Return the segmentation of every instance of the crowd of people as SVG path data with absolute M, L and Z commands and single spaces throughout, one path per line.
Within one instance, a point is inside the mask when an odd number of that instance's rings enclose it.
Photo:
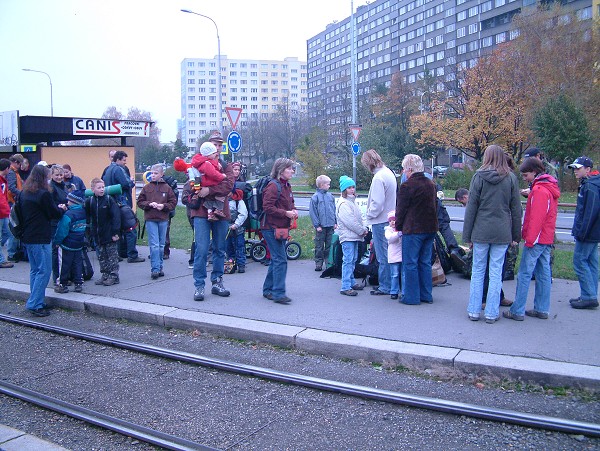
M 129 223 L 124 211 L 131 210 L 135 183 L 128 170 L 125 151 L 110 151 L 110 163 L 101 176 L 90 181 L 91 196 L 85 197 L 85 183 L 73 173 L 70 166 L 37 164 L 21 175 L 24 159 L 19 154 L 0 160 L 0 221 L 3 247 L 7 244 L 8 260 L 0 248 L 0 268 L 12 268 L 20 248 L 30 265 L 30 294 L 25 308 L 37 317 L 49 315 L 44 299 L 45 288 L 52 276 L 55 292 L 82 291 L 82 251 L 88 238 L 98 255 L 101 275 L 94 284 L 108 286 L 119 284 L 119 262 L 138 263 L 146 260 L 138 254 L 136 224 Z M 551 259 L 560 192 L 556 178 L 546 172 L 541 151 L 533 148 L 517 170 L 530 188 L 521 191 L 512 160 L 499 145 L 491 145 L 485 150 L 481 167 L 475 173 L 468 189 L 459 189 L 454 197 L 466 207 L 462 239 L 473 256 L 467 315 L 471 321 L 482 319 L 491 324 L 500 319 L 499 305 L 510 306 L 503 317 L 521 322 L 525 316 L 547 319 L 550 311 Z M 435 302 L 432 293 L 432 267 L 435 238 L 440 231 L 453 257 L 461 258 L 447 219 L 440 212 L 439 191 L 419 156 L 410 153 L 403 158 L 401 178 L 388 168 L 375 150 L 371 149 L 362 155 L 361 162 L 373 175 L 364 213 L 356 204 L 356 182 L 344 174 L 339 180 L 341 196 L 337 203 L 330 191 L 331 178 L 323 174 L 316 179 L 317 189 L 310 202 L 309 211 L 315 233 L 314 270 L 321 272 L 327 260 L 335 231 L 340 242 L 342 254 L 340 294 L 354 297 L 365 287 L 354 278 L 360 243 L 370 234 L 377 263 L 377 286 L 369 291 L 372 296 L 387 295 L 408 306 Z M 192 160 L 196 173 L 184 185 L 182 196 L 193 232 L 190 266 L 193 270 L 194 301 L 204 301 L 206 278 L 210 277 L 210 294 L 227 298 L 230 294 L 223 281 L 226 256 L 237 260 L 238 272 L 245 272 L 244 224 L 248 215 L 243 192 L 236 185 L 242 166 L 218 160 L 223 141 L 220 132 L 214 132 Z M 292 301 L 286 290 L 287 258 L 285 246 L 292 223 L 298 216 L 290 183 L 295 171 L 295 162 L 284 157 L 275 160 L 263 195 L 260 228 L 272 259 L 262 286 L 263 297 L 284 306 Z M 598 308 L 598 243 L 600 239 L 600 176 L 589 176 L 594 163 L 587 157 L 579 157 L 570 165 L 580 182 L 573 232 L 575 239 L 574 266 L 581 288 L 580 296 L 569 301 L 572 308 Z M 150 252 L 150 278 L 164 277 L 164 260 L 168 258 L 168 231 L 178 200 L 177 183 L 165 176 L 162 164 L 151 167 L 151 178 L 138 195 L 137 206 L 143 210 Z M 517 249 L 522 238 L 524 243 L 514 302 L 504 299 L 502 288 L 504 260 L 510 248 Z M 20 240 L 11 235 L 7 224 L 12 205 L 19 202 L 25 228 Z M 534 309 L 525 310 L 529 281 L 535 279 Z M 528 197 L 525 216 L 522 224 L 521 195 Z M 210 276 L 206 270 L 209 255 L 213 262 Z

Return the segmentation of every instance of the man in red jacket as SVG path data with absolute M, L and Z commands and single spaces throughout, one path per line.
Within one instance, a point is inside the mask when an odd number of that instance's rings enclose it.
M 13 263 L 6 261 L 4 254 L 2 249 L 11 235 L 9 229 L 8 220 L 10 213 L 10 207 L 8 201 L 8 184 L 6 177 L 10 169 L 11 164 L 8 159 L 0 159 L 0 268 L 13 268 Z
M 546 173 L 542 161 L 534 158 L 526 158 L 519 168 L 524 180 L 532 185 L 528 196 L 522 230 L 522 236 L 525 241 L 518 276 L 515 300 L 510 310 L 503 313 L 504 317 L 518 321 L 522 321 L 525 315 L 542 319 L 547 319 L 549 315 L 551 283 L 550 258 L 551 248 L 554 242 L 558 205 L 560 194 L 557 181 L 554 177 Z M 525 310 L 527 296 L 532 274 L 535 274 L 535 285 L 534 306 L 533 310 Z

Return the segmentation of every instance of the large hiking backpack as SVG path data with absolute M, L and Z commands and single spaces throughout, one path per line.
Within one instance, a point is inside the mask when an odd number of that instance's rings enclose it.
M 250 228 L 250 223 L 251 219 L 250 214 L 250 205 L 252 194 L 253 189 L 251 184 L 247 182 L 241 181 L 236 181 L 234 187 L 236 190 L 239 189 L 243 192 L 243 201 L 245 205 L 248 212 L 248 215 L 243 225 L 242 225 L 246 230 Z
M 281 193 L 282 187 L 278 180 L 274 179 L 269 176 L 264 176 L 258 180 L 252 190 L 249 200 L 248 210 L 252 223 L 252 229 L 258 229 L 264 218 L 263 201 L 263 195 L 264 191 L 270 182 L 272 181 L 276 184 L 278 191 L 278 197 Z
M 366 256 L 371 238 L 371 231 L 363 241 L 359 242 L 358 251 L 358 256 L 354 271 L 354 277 L 358 279 L 364 279 L 369 278 L 369 283 L 373 284 L 373 278 L 377 279 L 378 265 L 374 252 Z M 342 264 L 343 254 L 341 244 L 338 236 L 335 232 L 332 237 L 332 242 L 327 262 L 327 268 L 321 274 L 320 278 L 327 278 L 332 277 L 337 278 L 341 278 L 342 274 Z

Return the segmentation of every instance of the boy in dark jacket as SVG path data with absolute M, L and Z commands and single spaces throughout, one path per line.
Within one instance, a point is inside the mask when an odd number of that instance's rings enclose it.
M 67 194 L 67 201 L 68 209 L 59 221 L 53 241 L 54 246 L 58 246 L 58 255 L 60 264 L 59 273 L 59 283 L 55 286 L 54 291 L 58 293 L 65 293 L 69 291 L 67 284 L 71 276 L 75 285 L 75 292 L 82 292 L 83 276 L 83 257 L 82 250 L 84 245 L 86 226 L 86 213 L 83 207 L 84 199 L 84 191 L 75 191 Z
M 119 283 L 119 267 L 118 244 L 121 226 L 121 220 L 119 208 L 116 202 L 112 197 L 105 193 L 105 184 L 100 178 L 94 178 L 91 182 L 91 188 L 94 195 L 87 199 L 85 205 L 87 217 L 91 225 L 91 236 L 95 243 L 102 277 L 95 282 L 96 285 L 110 286 Z

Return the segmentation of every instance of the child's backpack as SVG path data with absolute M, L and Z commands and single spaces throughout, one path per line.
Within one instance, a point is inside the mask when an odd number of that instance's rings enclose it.
M 253 189 L 251 184 L 247 182 L 241 181 L 236 181 L 234 187 L 236 190 L 239 189 L 243 192 L 243 201 L 245 205 L 248 212 L 248 215 L 242 227 L 245 229 L 250 229 L 250 223 L 251 219 L 250 214 L 250 205 L 252 194 Z
M 281 193 L 282 187 L 278 180 L 274 179 L 269 176 L 264 176 L 258 180 L 253 188 L 249 201 L 249 216 L 254 222 L 252 225 L 257 227 L 250 227 L 258 230 L 260 222 L 264 219 L 263 200 L 263 195 L 264 191 L 270 182 L 272 181 L 276 184 L 278 191 L 278 197 Z

